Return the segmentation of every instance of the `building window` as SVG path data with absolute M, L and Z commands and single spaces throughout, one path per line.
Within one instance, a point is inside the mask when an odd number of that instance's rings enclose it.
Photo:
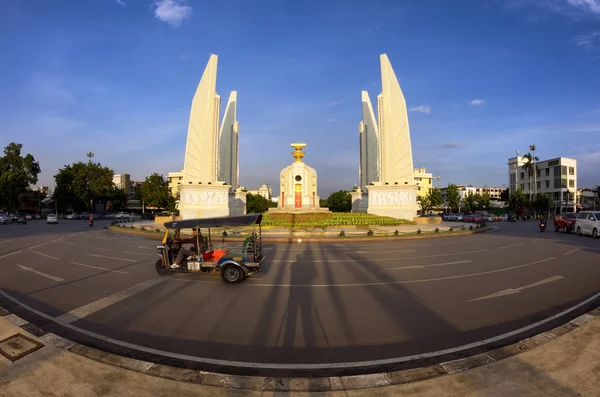
M 520 179 L 523 180 L 524 180 L 524 174 L 525 176 L 524 172 L 521 172 L 520 175 Z
M 539 177 L 541 176 L 541 171 L 542 170 L 538 169 L 536 171 L 536 176 Z
M 539 182 L 536 182 L 536 187 L 538 190 L 541 189 L 541 182 L 537 181 Z
M 569 180 L 569 187 L 575 187 L 575 180 Z
M 550 168 L 546 168 L 545 170 L 545 174 L 546 176 L 550 176 Z
M 574 167 L 569 167 L 569 175 L 575 175 L 575 171 Z
M 520 184 L 520 189 L 523 190 L 524 190 L 524 184 Z
M 550 182 L 551 181 L 547 180 L 545 182 L 545 188 L 548 189 L 550 188 Z

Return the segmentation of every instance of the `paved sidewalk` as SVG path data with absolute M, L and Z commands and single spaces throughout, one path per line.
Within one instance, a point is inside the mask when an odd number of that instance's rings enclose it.
M 233 396 L 267 397 L 274 396 L 340 397 L 445 396 L 483 396 L 487 397 L 524 396 L 554 396 L 558 397 L 585 396 L 600 396 L 600 317 L 588 316 L 590 321 L 540 346 L 517 355 L 476 368 L 428 380 L 370 389 L 332 391 L 327 393 L 317 392 L 297 392 L 255 391 L 208 386 L 154 377 L 85 358 L 40 340 L 9 321 L 12 316 L 0 317 L 0 341 L 19 332 L 44 343 L 44 347 L 14 362 L 0 356 L 0 397 L 59 396 L 75 396 L 79 397 L 106 396 L 130 397 L 137 396 L 212 396 L 216 397 Z M 375 384 L 378 376 L 373 376 Z

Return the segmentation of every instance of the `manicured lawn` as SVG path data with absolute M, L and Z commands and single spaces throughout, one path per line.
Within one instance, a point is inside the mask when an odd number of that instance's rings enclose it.
M 401 225 L 414 224 L 414 222 L 394 218 L 361 213 L 317 213 L 295 214 L 274 214 L 264 213 L 262 223 L 263 226 L 285 227 L 324 227 L 347 226 L 368 226 Z

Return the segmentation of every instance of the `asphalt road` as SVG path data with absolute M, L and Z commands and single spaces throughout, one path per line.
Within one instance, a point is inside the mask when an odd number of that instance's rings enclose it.
M 442 239 L 314 244 L 298 243 L 266 246 L 265 270 L 237 285 L 224 284 L 218 275 L 189 274 L 161 277 L 154 270 L 157 240 L 113 234 L 102 229 L 102 220 L 91 229 L 84 220 L 61 221 L 58 225 L 48 225 L 43 221 L 31 221 L 26 225 L 0 225 L 0 303 L 48 331 L 114 352 L 175 365 L 243 374 L 280 375 L 296 374 L 313 375 L 360 373 L 408 366 L 425 361 L 459 356 L 497 346 L 538 331 L 542 325 L 511 337 L 474 346 L 462 352 L 443 351 L 512 332 L 543 320 L 600 293 L 600 240 L 550 231 L 539 233 L 536 222 L 496 223 L 497 230 L 490 233 Z M 397 358 L 426 354 L 409 360 Z

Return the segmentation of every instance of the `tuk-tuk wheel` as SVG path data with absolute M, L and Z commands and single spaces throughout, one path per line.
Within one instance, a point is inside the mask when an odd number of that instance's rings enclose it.
M 233 264 L 226 264 L 221 270 L 221 276 L 224 281 L 228 283 L 241 283 L 244 279 L 245 275 L 243 270 L 239 267 Z
M 158 274 L 164 276 L 164 275 L 168 275 L 170 274 L 170 270 L 163 267 L 163 261 L 162 259 L 158 259 L 156 262 L 155 267 Z

